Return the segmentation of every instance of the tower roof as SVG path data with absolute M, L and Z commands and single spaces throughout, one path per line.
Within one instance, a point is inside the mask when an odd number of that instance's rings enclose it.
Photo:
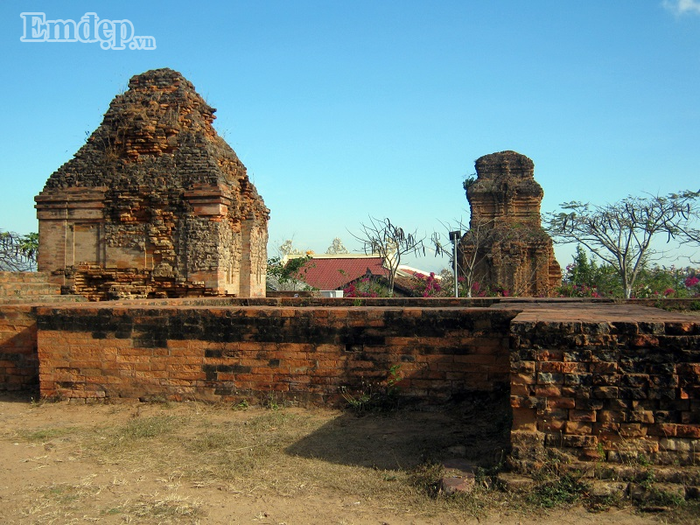
M 178 72 L 167 68 L 148 71 L 130 78 L 128 90 L 113 99 L 100 125 L 72 158 L 51 175 L 44 190 L 80 187 L 134 187 L 161 190 L 176 188 L 188 189 L 198 184 L 211 186 L 228 185 L 239 187 L 243 191 L 255 191 L 248 181 L 245 168 L 232 149 L 216 132 L 212 125 L 215 111 L 196 91 L 193 85 Z

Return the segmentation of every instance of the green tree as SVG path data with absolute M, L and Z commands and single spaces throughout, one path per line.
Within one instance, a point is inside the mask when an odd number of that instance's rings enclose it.
M 607 264 L 599 265 L 594 258 L 590 258 L 582 246 L 578 244 L 572 263 L 566 266 L 560 291 L 563 296 L 590 297 L 604 296 L 611 297 L 622 297 L 624 293 L 619 275 L 611 265 Z
M 308 255 L 306 256 L 292 257 L 285 261 L 279 257 L 273 257 L 267 260 L 267 276 L 271 285 L 276 285 L 279 290 L 290 290 L 311 289 L 311 287 L 302 281 L 305 273 L 305 265 L 313 258 Z
M 569 282 L 576 285 L 591 285 L 595 284 L 597 266 L 594 260 L 590 262 L 586 253 L 580 245 L 577 245 L 576 249 L 576 253 L 574 257 L 574 262 L 568 277 Z

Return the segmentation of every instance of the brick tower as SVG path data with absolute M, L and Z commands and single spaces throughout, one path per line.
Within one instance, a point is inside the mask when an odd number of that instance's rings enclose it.
M 99 126 L 75 155 L 50 176 L 42 192 L 35 198 L 39 225 L 39 271 L 51 272 L 53 281 L 64 286 L 64 292 L 82 294 L 95 300 L 126 297 L 174 297 L 186 295 L 232 295 L 248 297 L 265 295 L 267 227 L 269 212 L 232 148 L 217 134 L 212 125 L 215 112 L 180 73 L 169 69 L 157 69 L 133 77 L 126 92 L 115 97 Z
M 480 289 L 501 290 L 520 296 L 550 296 L 561 283 L 561 269 L 554 256 L 553 242 L 541 226 L 540 206 L 544 193 L 541 186 L 534 180 L 534 163 L 530 158 L 513 151 L 505 151 L 480 157 L 475 163 L 477 178 L 466 186 L 467 197 L 471 208 L 470 230 L 461 238 L 459 258 L 463 273 L 472 272 L 472 281 L 479 283 Z

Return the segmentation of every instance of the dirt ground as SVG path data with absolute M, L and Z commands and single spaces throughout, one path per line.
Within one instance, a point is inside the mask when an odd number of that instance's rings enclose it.
M 437 524 L 476 523 L 517 524 L 608 523 L 626 525 L 665 522 L 664 515 L 638 514 L 631 506 L 615 507 L 595 513 L 575 505 L 546 510 L 524 503 L 524 495 L 512 496 L 497 490 L 478 489 L 478 495 L 459 497 L 429 494 L 432 481 L 425 466 L 440 456 L 464 455 L 487 466 L 497 460 L 501 443 L 500 422 L 490 422 L 491 434 L 475 422 L 490 415 L 468 413 L 463 408 L 438 412 L 408 411 L 360 417 L 340 411 L 278 407 L 272 399 L 267 407 L 213 406 L 196 403 L 126 403 L 93 405 L 62 403 L 35 403 L 26 398 L 0 396 L 0 522 L 11 524 L 125 523 L 300 524 Z

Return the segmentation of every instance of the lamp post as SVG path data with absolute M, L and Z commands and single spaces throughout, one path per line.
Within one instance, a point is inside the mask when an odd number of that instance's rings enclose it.
M 458 243 L 461 236 L 461 231 L 450 231 L 449 234 L 450 241 L 453 243 L 453 250 L 454 272 L 454 277 L 455 297 L 458 298 L 459 296 L 458 281 L 458 273 L 457 250 Z

